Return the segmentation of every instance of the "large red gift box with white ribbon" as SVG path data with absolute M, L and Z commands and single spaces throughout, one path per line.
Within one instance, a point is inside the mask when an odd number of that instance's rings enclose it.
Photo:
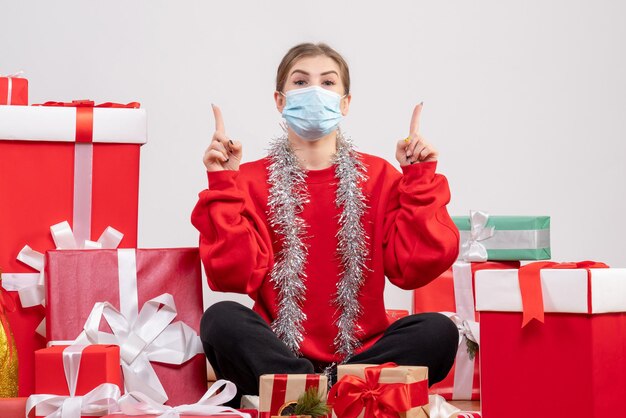
M 54 344 L 74 341 L 79 344 L 119 344 L 124 383 L 127 391 L 139 391 L 158 402 L 176 405 L 195 403 L 207 390 L 206 360 L 198 334 L 203 311 L 201 265 L 198 248 L 174 248 L 168 249 L 68 250 L 54 250 L 46 252 L 47 334 Z
M 438 394 L 449 400 L 480 400 L 480 366 L 479 357 L 475 351 L 468 349 L 474 342 L 476 347 L 480 343 L 479 322 L 479 314 L 475 311 L 474 278 L 477 271 L 488 269 L 507 269 L 520 267 L 519 261 L 487 262 L 474 262 L 456 261 L 453 266 L 437 278 L 425 286 L 416 289 L 413 293 L 413 313 L 432 312 L 445 312 L 456 324 L 460 331 L 459 344 L 454 366 L 444 379 L 430 387 L 430 393 Z
M 109 226 L 114 228 L 118 243 L 123 247 L 137 247 L 138 194 L 140 147 L 146 140 L 146 114 L 133 103 L 127 108 L 116 108 L 114 104 L 103 104 L 111 107 L 94 107 L 93 101 L 65 104 L 54 103 L 50 106 L 0 106 L 0 260 L 4 287 L 8 290 L 19 290 L 22 295 L 21 303 L 17 292 L 11 292 L 18 309 L 8 315 L 16 341 L 19 359 L 19 394 L 26 397 L 34 390 L 34 351 L 45 346 L 45 339 L 35 333 L 44 316 L 44 307 L 38 306 L 44 294 L 38 270 L 43 270 L 43 252 L 57 247 L 50 232 L 50 227 L 65 221 L 73 228 L 74 236 L 62 239 L 64 247 L 103 246 L 95 241 Z M 120 244 L 117 231 L 124 233 Z M 74 245 L 67 244 L 68 238 Z
M 626 398 L 626 269 L 590 268 L 590 263 L 569 264 L 555 265 L 540 270 L 532 265 L 523 267 L 519 270 L 485 270 L 476 273 L 476 307 L 480 311 L 481 325 L 481 406 L 484 418 L 567 417 L 597 418 L 618 415 Z

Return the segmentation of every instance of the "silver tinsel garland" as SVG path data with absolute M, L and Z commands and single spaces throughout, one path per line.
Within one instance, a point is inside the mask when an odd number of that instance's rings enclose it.
M 283 241 L 281 251 L 277 254 L 271 278 L 279 293 L 277 318 L 272 325 L 273 330 L 294 353 L 299 354 L 303 335 L 303 322 L 306 318 L 301 306 L 306 297 L 305 270 L 308 251 L 304 240 L 307 226 L 300 214 L 305 204 L 309 202 L 306 180 L 306 171 L 301 168 L 289 144 L 287 137 L 283 136 L 272 142 L 269 154 L 269 222 Z M 358 324 L 361 308 L 358 298 L 364 277 L 368 255 L 368 238 L 363 227 L 362 218 L 367 208 L 364 195 L 360 187 L 367 179 L 365 166 L 358 158 L 350 140 L 339 131 L 337 138 L 337 152 L 333 159 L 336 169 L 337 188 L 335 204 L 343 210 L 339 216 L 338 245 L 337 251 L 342 267 L 334 301 L 339 313 L 336 323 L 338 332 L 334 342 L 337 356 L 343 360 L 348 359 L 360 345 L 359 336 L 361 329 Z

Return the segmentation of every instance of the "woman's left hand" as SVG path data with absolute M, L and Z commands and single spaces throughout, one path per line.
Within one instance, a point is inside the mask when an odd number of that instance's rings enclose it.
M 420 118 L 423 102 L 415 106 L 411 121 L 409 135 L 408 137 L 397 142 L 396 149 L 396 158 L 401 166 L 405 166 L 416 163 L 432 161 L 437 161 L 438 156 L 438 152 L 430 143 L 429 144 L 419 132 Z

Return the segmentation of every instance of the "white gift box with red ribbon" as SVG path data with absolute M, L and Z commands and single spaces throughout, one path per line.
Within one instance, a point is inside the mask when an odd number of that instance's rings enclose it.
M 476 307 L 480 312 L 481 328 L 481 393 L 482 409 L 485 416 L 504 416 L 511 418 L 534 416 L 541 410 L 541 416 L 563 416 L 590 417 L 613 416 L 622 409 L 626 391 L 626 268 L 595 268 L 591 262 L 561 264 L 553 263 L 535 263 L 524 266 L 519 270 L 485 270 L 477 272 L 475 277 Z

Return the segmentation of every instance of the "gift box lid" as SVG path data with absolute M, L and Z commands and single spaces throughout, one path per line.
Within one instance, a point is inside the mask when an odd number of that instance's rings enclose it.
M 0 140 L 48 141 L 65 142 L 76 142 L 77 107 L 49 106 L 12 106 L 0 105 Z M 146 113 L 144 109 L 134 108 L 123 108 L 93 107 L 93 143 L 126 143 L 143 144 L 147 142 Z
M 613 312 L 626 312 L 626 268 L 590 268 L 588 274 L 586 269 L 540 269 L 540 275 L 544 309 L 545 313 L 588 313 L 597 314 Z M 476 310 L 483 311 L 522 312 L 522 300 L 519 283 L 518 270 L 480 270 L 475 273 Z
M 400 366 L 382 368 L 378 382 L 381 383 L 410 383 L 422 381 L 428 379 L 428 368 L 420 366 L 408 366 L 398 365 Z M 337 367 L 337 379 L 338 381 L 346 375 L 353 375 L 364 379 L 366 368 L 370 367 L 379 366 L 374 364 L 344 364 Z

